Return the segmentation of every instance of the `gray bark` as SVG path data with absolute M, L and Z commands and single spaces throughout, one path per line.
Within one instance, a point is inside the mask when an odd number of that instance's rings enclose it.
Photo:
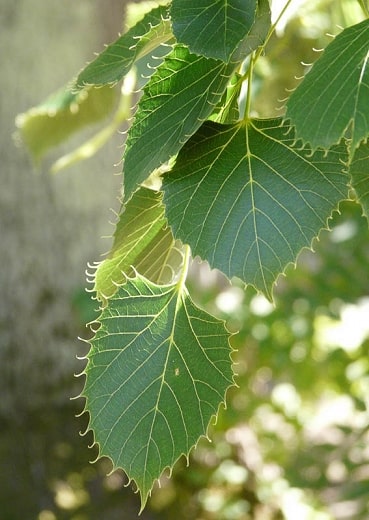
M 76 339 L 81 332 L 81 323 L 73 302 L 75 295 L 84 289 L 86 262 L 98 261 L 109 246 L 109 241 L 101 237 L 112 234 L 114 216 L 110 208 L 117 210 L 120 185 L 120 167 L 113 167 L 121 158 L 122 136 L 117 134 L 116 138 L 93 158 L 55 175 L 48 174 L 48 166 L 63 152 L 70 151 L 80 138 L 76 138 L 48 157 L 39 172 L 35 170 L 26 151 L 14 145 L 15 118 L 18 113 L 25 111 L 68 82 L 105 42 L 111 41 L 121 29 L 124 3 L 113 0 L 93 2 L 85 0 L 18 0 L 14 2 L 0 0 L 1 98 L 0 155 L 1 159 L 0 210 L 1 231 L 0 240 L 0 285 L 2 293 L 0 301 L 0 416 L 21 418 L 23 414 L 48 404 L 66 400 L 76 391 L 80 391 L 83 381 L 77 380 L 75 390 L 70 387 L 73 373 L 82 371 L 83 363 L 75 357 L 86 352 L 87 346 Z

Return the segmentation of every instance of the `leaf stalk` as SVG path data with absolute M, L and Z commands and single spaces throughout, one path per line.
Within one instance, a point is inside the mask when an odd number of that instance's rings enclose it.
M 250 113 L 251 102 L 252 80 L 253 70 L 255 58 L 254 53 L 253 53 L 250 58 L 249 66 L 245 75 L 244 78 L 247 79 L 247 89 L 245 107 L 243 119 L 246 123 L 248 121 Z
M 247 121 L 249 117 L 251 104 L 251 95 L 252 75 L 254 66 L 259 57 L 265 52 L 265 49 L 279 22 L 289 6 L 293 0 L 288 0 L 284 6 L 277 17 L 275 21 L 271 26 L 265 39 L 265 41 L 251 56 L 248 69 L 246 73 L 243 77 L 243 81 L 247 79 L 248 85 L 246 99 L 244 115 L 243 120 Z
M 259 47 L 255 53 L 254 58 L 254 62 L 255 64 L 257 60 L 264 51 L 279 22 L 285 13 L 290 4 L 291 4 L 292 0 L 287 0 L 286 4 L 284 6 L 277 17 L 275 21 L 271 26 L 265 39 L 264 44 Z
M 189 267 L 189 263 L 191 255 L 191 250 L 189 245 L 185 244 L 183 247 L 184 254 L 183 267 L 181 271 L 181 273 L 177 283 L 178 292 L 181 293 L 184 288 L 187 277 Z

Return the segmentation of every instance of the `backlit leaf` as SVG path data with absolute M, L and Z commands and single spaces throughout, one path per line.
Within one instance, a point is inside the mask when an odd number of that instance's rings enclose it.
M 352 138 L 351 153 L 353 153 L 358 144 L 369 134 L 369 73 L 368 65 L 369 45 L 369 19 L 343 30 L 328 46 L 287 102 L 287 116 L 296 127 L 297 136 L 310 144 L 314 148 L 320 147 L 327 148 L 336 143 L 349 131 L 348 135 Z
M 122 284 L 128 276 L 134 276 L 133 268 L 152 281 L 158 283 L 171 283 L 176 270 L 180 267 L 182 260 L 180 247 L 175 241 L 171 232 L 166 223 L 162 201 L 162 194 L 141 186 L 134 194 L 128 203 L 123 208 L 116 227 L 113 245 L 108 257 L 99 265 L 95 274 L 95 288 L 98 299 L 103 301 L 111 297 L 117 289 L 117 284 Z
M 222 62 L 191 54 L 185 46 L 176 45 L 173 50 L 165 59 L 152 76 L 145 88 L 143 96 L 138 106 L 134 121 L 128 135 L 124 160 L 124 193 L 127 200 L 139 184 L 144 181 L 153 170 L 159 167 L 177 153 L 190 136 L 199 128 L 204 120 L 210 115 L 226 88 L 228 81 L 234 70 L 234 66 Z
M 181 455 L 187 455 L 201 436 L 206 434 L 209 423 L 224 400 L 226 390 L 233 383 L 228 334 L 223 323 L 194 305 L 182 285 L 159 286 L 138 275 L 119 288 L 109 301 L 98 320 L 100 326 L 92 340 L 86 370 L 86 380 L 83 394 L 90 417 L 89 428 L 93 430 L 95 441 L 98 445 L 100 456 L 107 456 L 112 460 L 114 468 L 123 468 L 129 478 L 134 480 L 140 492 L 143 508 L 154 483 L 167 467 L 171 468 Z
M 41 104 L 17 116 L 16 123 L 22 139 L 37 163 L 49 149 L 59 144 L 76 132 L 86 126 L 97 122 L 108 116 L 115 106 L 118 95 L 117 90 L 109 87 L 98 89 L 85 89 L 77 93 L 72 93 L 69 88 L 64 88 L 52 95 Z
M 271 298 L 272 287 L 279 273 L 283 272 L 289 262 L 294 262 L 302 247 L 310 247 L 312 241 L 327 224 L 327 220 L 340 201 L 347 196 L 348 175 L 343 172 L 342 160 L 346 158 L 345 146 L 338 146 L 329 151 L 326 156 L 321 152 L 312 153 L 309 149 L 302 150 L 293 147 L 295 137 L 292 131 L 277 118 L 230 125 L 222 125 L 209 122 L 205 123 L 180 152 L 172 170 L 163 177 L 164 201 L 167 217 L 175 237 L 190 245 L 193 253 L 208 261 L 212 267 L 218 268 L 230 277 L 236 276 L 251 284 Z
M 116 133 L 123 121 L 129 119 L 131 113 L 132 95 L 132 91 L 134 87 L 136 77 L 132 70 L 126 76 L 122 85 L 120 101 L 113 116 L 106 126 L 105 126 L 89 139 L 72 151 L 59 158 L 51 167 L 50 171 L 54 173 L 70 166 L 82 160 L 92 157 L 99 149 L 103 147 L 110 137 Z
M 174 34 L 178 42 L 188 45 L 191 52 L 227 62 L 231 59 L 232 55 L 239 44 L 249 32 L 255 20 L 257 4 L 257 0 L 199 0 L 192 2 L 185 0 L 172 0 L 171 14 Z

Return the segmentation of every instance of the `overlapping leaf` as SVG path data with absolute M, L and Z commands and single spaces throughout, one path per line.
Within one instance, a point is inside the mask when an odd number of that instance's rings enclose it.
M 357 197 L 363 208 L 363 211 L 369 221 L 369 146 L 368 142 L 364 142 L 357 148 L 350 166 L 350 170 L 352 186 L 356 190 Z
M 269 0 L 258 0 L 255 21 L 247 35 L 243 38 L 232 55 L 232 61 L 241 61 L 264 43 L 271 26 L 271 14 Z
M 174 272 L 181 266 L 182 258 L 179 246 L 175 241 L 171 232 L 166 223 L 161 194 L 145 187 L 141 187 L 135 193 L 128 203 L 124 206 L 115 230 L 113 245 L 108 257 L 99 266 L 95 274 L 95 290 L 99 300 L 104 301 L 112 296 L 117 289 L 117 285 L 125 282 L 127 276 L 134 276 L 133 268 L 152 281 L 158 283 L 172 283 Z
M 239 120 L 239 97 L 241 93 L 242 82 L 240 73 L 235 73 L 231 78 L 227 87 L 220 100 L 213 110 L 213 112 L 208 119 L 216 122 L 225 124 L 229 123 L 233 123 Z
M 334 147 L 325 155 L 321 152 L 312 153 L 309 149 L 302 150 L 293 147 L 295 136 L 279 119 L 271 120 L 256 120 L 233 125 L 223 125 L 206 122 L 179 153 L 174 169 L 163 178 L 164 201 L 168 222 L 175 236 L 190 245 L 194 255 L 198 255 L 229 276 L 236 276 L 251 284 L 271 298 L 272 287 L 279 273 L 283 272 L 287 264 L 295 260 L 302 247 L 311 245 L 312 240 L 327 223 L 328 219 L 340 200 L 347 197 L 348 174 L 342 171 L 342 160 L 347 159 L 345 146 Z
M 103 311 L 99 319 L 100 327 L 91 342 L 92 347 L 88 355 L 85 386 L 83 394 L 90 417 L 89 426 L 99 447 L 99 455 L 111 458 L 114 466 L 123 468 L 130 479 L 135 481 L 140 492 L 143 507 L 154 483 L 166 467 L 171 467 L 182 454 L 187 455 L 201 436 L 206 434 L 210 419 L 216 413 L 228 387 L 233 384 L 228 333 L 223 323 L 195 306 L 181 285 L 157 286 L 139 275 L 119 288 Z
M 369 46 L 369 19 L 343 30 L 328 46 L 287 102 L 287 115 L 295 126 L 298 137 L 311 144 L 313 148 L 320 147 L 328 148 L 333 144 L 338 142 L 345 134 L 348 129 L 352 138 L 352 153 L 357 146 L 369 133 L 369 70 L 368 66 Z
M 227 65 L 222 62 L 191 54 L 186 47 L 177 44 L 173 50 L 165 59 L 151 78 L 144 90 L 144 94 L 139 104 L 133 124 L 128 135 L 124 160 L 124 193 L 127 200 L 139 184 L 145 180 L 152 171 L 167 161 L 178 152 L 191 135 L 195 133 L 205 119 L 210 115 L 226 88 L 228 81 L 234 70 L 234 65 Z
M 64 88 L 54 94 L 38 106 L 32 108 L 26 112 L 17 116 L 16 123 L 23 141 L 28 148 L 37 163 L 49 149 L 59 144 L 83 127 L 97 122 L 108 116 L 114 107 L 118 96 L 117 90 L 107 87 L 100 89 L 86 89 L 77 93 L 71 92 L 69 88 Z
M 174 34 L 178 42 L 188 45 L 191 52 L 226 62 L 230 60 L 236 48 L 249 32 L 254 23 L 257 9 L 257 0 L 199 0 L 192 2 L 185 0 L 172 0 L 171 14 Z
M 110 83 L 115 83 L 128 73 L 135 61 L 148 54 L 162 43 L 172 38 L 168 9 L 166 6 L 159 6 L 145 14 L 142 20 L 105 49 L 95 60 L 85 67 L 79 75 L 76 82 L 77 87 L 82 87 L 88 84 L 100 85 Z

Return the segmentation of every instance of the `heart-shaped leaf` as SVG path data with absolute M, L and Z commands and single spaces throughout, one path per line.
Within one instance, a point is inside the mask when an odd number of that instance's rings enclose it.
M 155 481 L 167 467 L 171 468 L 181 455 L 187 455 L 201 436 L 205 435 L 210 421 L 224 400 L 226 390 L 233 382 L 228 334 L 223 323 L 194 305 L 181 283 L 177 285 L 159 286 L 138 275 L 134 279 L 130 279 L 111 297 L 98 320 L 100 327 L 92 340 L 86 370 L 86 380 L 83 395 L 86 399 L 86 409 L 90 414 L 89 428 L 93 430 L 95 442 L 99 445 L 99 455 L 108 457 L 112 460 L 114 468 L 121 467 L 136 484 L 140 492 L 143 508 Z
M 279 273 L 283 272 L 289 262 L 294 262 L 302 247 L 311 247 L 311 242 L 327 224 L 327 220 L 339 203 L 348 193 L 348 176 L 343 171 L 342 161 L 347 159 L 346 148 L 342 145 L 331 149 L 327 154 L 294 147 L 295 135 L 287 125 L 283 125 L 280 119 L 257 120 L 231 125 L 222 125 L 210 122 L 205 123 L 181 151 L 172 170 L 164 176 L 163 185 L 167 219 L 175 237 L 190 245 L 193 253 L 208 261 L 211 266 L 219 269 L 229 276 L 236 276 L 251 284 L 271 298 L 272 287 Z

